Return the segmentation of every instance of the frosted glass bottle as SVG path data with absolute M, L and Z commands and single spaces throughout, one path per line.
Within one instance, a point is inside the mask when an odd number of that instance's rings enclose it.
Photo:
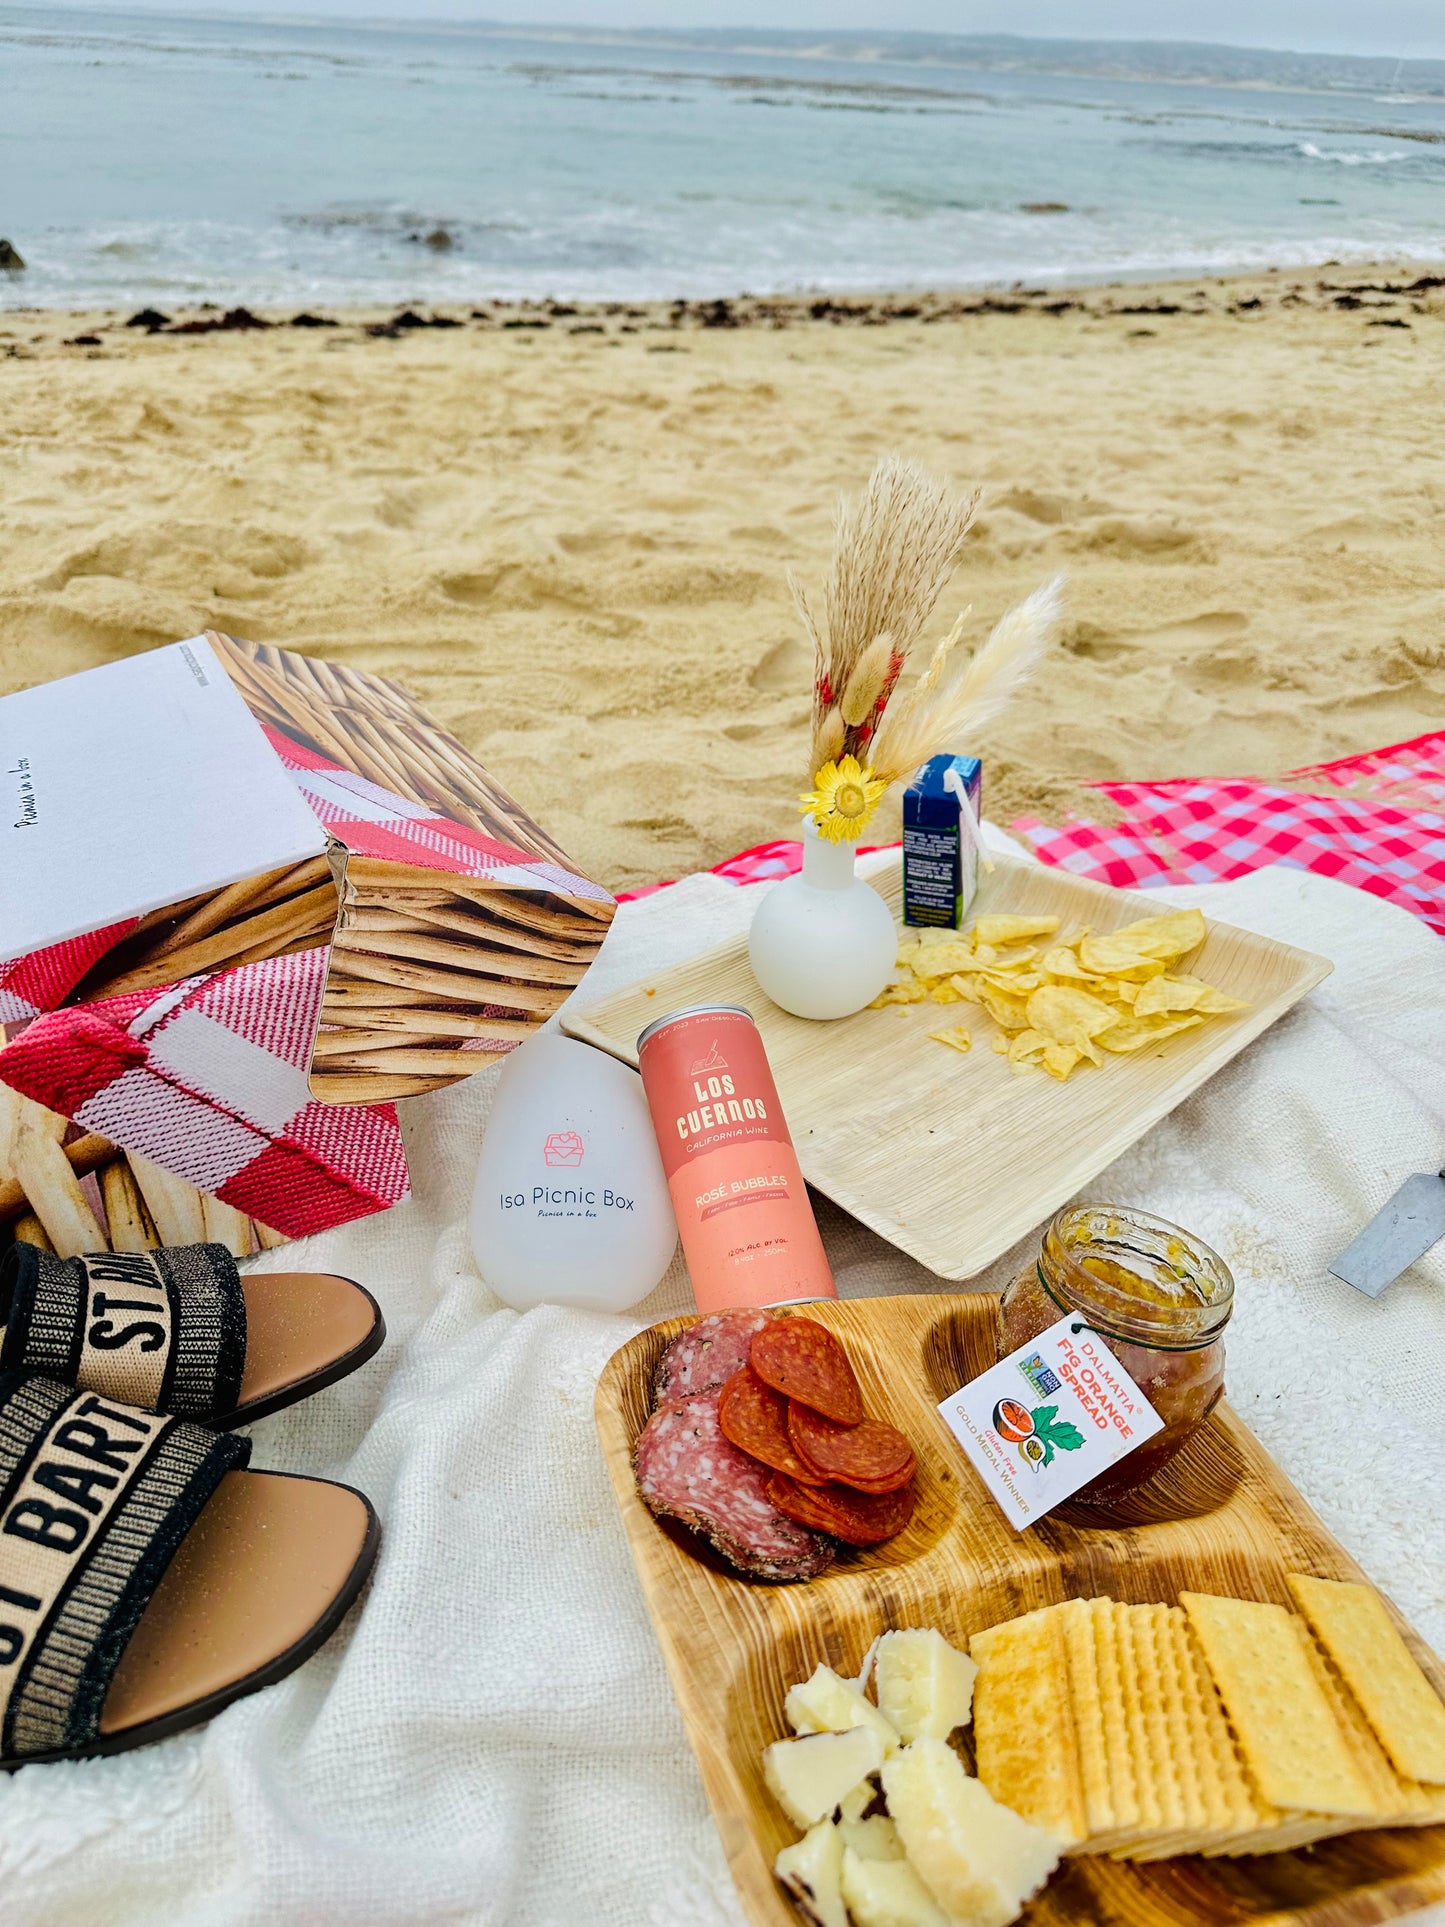
M 677 1241 L 676 1223 L 640 1076 L 604 1052 L 556 1033 L 546 1031 L 510 1054 L 502 1069 L 480 1157 L 471 1211 L 471 1241 L 483 1278 L 503 1301 L 517 1311 L 548 1303 L 602 1311 L 626 1310 L 651 1293 L 667 1270 Z
M 854 874 L 856 844 L 824 840 L 810 821 L 804 821 L 802 872 L 774 886 L 761 900 L 750 928 L 749 955 L 756 981 L 773 1002 L 794 1015 L 814 1019 L 836 1019 L 863 1009 L 887 985 L 896 963 L 897 935 L 892 916 L 877 892 Z

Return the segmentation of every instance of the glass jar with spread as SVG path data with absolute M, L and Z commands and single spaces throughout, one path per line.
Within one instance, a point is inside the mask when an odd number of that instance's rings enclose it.
M 1164 1421 L 1164 1428 L 1077 1492 L 1072 1503 L 1103 1504 L 1144 1484 L 1191 1439 L 1224 1393 L 1223 1331 L 1232 1311 L 1233 1279 L 1223 1260 L 1200 1240 L 1171 1223 L 1133 1208 L 1087 1203 L 1058 1212 L 1045 1233 L 1037 1261 L 1013 1280 L 1002 1297 L 1000 1357 L 1007 1356 L 1071 1311 L 1103 1339 Z

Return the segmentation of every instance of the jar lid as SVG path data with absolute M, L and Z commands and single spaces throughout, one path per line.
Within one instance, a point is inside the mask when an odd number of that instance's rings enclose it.
M 1100 1334 L 1151 1350 L 1200 1350 L 1216 1341 L 1231 1317 L 1234 1291 L 1233 1277 L 1221 1256 L 1195 1235 L 1166 1220 L 1134 1208 L 1102 1203 L 1067 1206 L 1055 1216 L 1044 1236 L 1038 1267 L 1039 1282 L 1062 1311 L 1076 1311 Z

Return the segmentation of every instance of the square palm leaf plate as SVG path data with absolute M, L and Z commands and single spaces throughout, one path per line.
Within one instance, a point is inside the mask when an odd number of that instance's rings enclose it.
M 938 1275 L 960 1281 L 973 1277 L 1092 1180 L 1101 1170 L 1285 1013 L 1333 968 L 1328 960 L 1238 928 L 1211 921 L 1205 942 L 1184 967 L 1250 1007 L 1164 1040 L 1157 1047 L 1080 1068 L 1063 1084 L 1037 1070 L 1021 1077 L 991 1047 L 994 1022 L 975 1005 L 893 1005 L 826 1024 L 792 1017 L 770 1002 L 751 975 L 745 934 L 590 1005 L 568 1004 L 563 1029 L 635 1066 L 637 1037 L 645 1025 L 673 1010 L 704 1003 L 743 1005 L 758 1023 L 805 1178 L 837 1204 Z M 1087 927 L 1098 935 L 1159 911 L 1157 902 L 1042 866 L 1001 858 L 979 891 L 978 911 L 1059 916 L 1061 942 Z M 930 1039 L 928 1032 L 963 1020 L 973 1033 L 973 1049 L 962 1054 Z M 901 898 L 901 858 L 873 881 L 897 917 Z
M 869 1410 L 906 1431 L 918 1457 L 917 1508 L 905 1532 L 868 1552 L 843 1552 L 830 1570 L 807 1584 L 759 1585 L 729 1575 L 652 1517 L 636 1492 L 631 1451 L 650 1410 L 653 1368 L 665 1344 L 691 1320 L 677 1318 L 633 1337 L 604 1368 L 596 1397 L 597 1427 L 630 1546 L 746 1918 L 755 1927 L 799 1927 L 800 1918 L 771 1873 L 776 1852 L 798 1835 L 763 1785 L 762 1748 L 789 1733 L 782 1708 L 787 1689 L 822 1662 L 855 1677 L 873 1636 L 890 1627 L 934 1627 L 960 1647 L 974 1632 L 1035 1607 L 1078 1595 L 1175 1605 L 1182 1589 L 1292 1604 L 1286 1573 L 1355 1581 L 1363 1576 L 1239 1419 L 1222 1405 L 1175 1461 L 1098 1524 L 1064 1508 L 1017 1535 L 995 1506 L 934 1407 L 995 1360 L 999 1298 L 976 1291 L 809 1304 L 805 1315 L 831 1327 L 848 1348 Z M 1445 1897 L 1445 1826 L 1350 1833 L 1306 1849 L 1230 1860 L 1190 1856 L 1136 1866 L 1098 1855 L 1067 1858 L 1025 1912 L 1021 1927 L 1358 1927 L 1404 1917 Z M 1445 1670 L 1391 1607 L 1396 1623 L 1438 1691 L 1445 1687 Z

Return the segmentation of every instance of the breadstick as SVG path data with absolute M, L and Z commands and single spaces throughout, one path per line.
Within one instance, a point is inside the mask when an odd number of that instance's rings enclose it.
M 26 1243 L 47 1251 L 53 1251 L 54 1247 L 47 1236 L 38 1218 L 33 1213 L 27 1213 L 15 1222 L 14 1236 L 17 1241 Z
M 216 892 L 207 903 L 182 920 L 149 951 L 144 961 L 149 962 L 183 949 L 189 944 L 213 933 L 230 921 L 265 892 L 275 872 L 237 882 Z
M 124 1157 L 119 1157 L 101 1169 L 99 1180 L 112 1250 L 134 1252 L 157 1248 L 161 1242 L 146 1208 L 133 1174 Z
M 87 990 L 85 1002 L 167 984 L 206 971 L 276 954 L 287 944 L 295 941 L 303 931 L 329 928 L 335 916 L 336 892 L 329 881 L 295 899 L 274 906 L 154 962 L 142 964 Z
M 347 911 L 345 928 L 376 931 L 399 930 L 425 934 L 434 928 L 462 938 L 568 962 L 577 960 L 578 947 L 479 915 L 461 899 L 432 906 L 406 906 L 406 911 L 367 907 Z
M 110 1140 L 98 1134 L 87 1134 L 62 1147 L 67 1160 L 78 1177 L 96 1170 L 118 1155 L 118 1147 Z M 0 1225 L 15 1220 L 30 1209 L 22 1185 L 13 1176 L 0 1179 Z
M 420 1077 L 349 1071 L 333 1076 L 313 1075 L 309 1081 L 314 1095 L 319 1101 L 373 1104 L 391 1102 L 401 1098 L 425 1094 L 448 1087 L 464 1079 L 459 1075 Z M 474 1068 L 484 1068 L 487 1060 Z
M 441 1010 L 424 1007 L 407 1006 L 392 1010 L 381 1008 L 363 1009 L 344 1019 L 322 1013 L 322 1023 L 337 1025 L 334 1035 L 358 1035 L 359 1031 L 347 1028 L 353 1024 L 372 1031 L 401 1032 L 411 1036 L 493 1036 L 520 1041 L 540 1029 L 540 1019 L 490 1017 L 474 1011 Z M 324 1028 L 318 1035 L 318 1052 L 321 1038 L 329 1034 Z
M 211 1194 L 199 1193 L 205 1241 L 221 1243 L 235 1257 L 249 1256 L 252 1250 L 251 1222 L 243 1213 Z
M 381 939 L 373 932 L 356 932 L 344 927 L 336 933 L 334 949 L 349 956 L 354 950 L 400 958 L 410 958 L 489 976 L 496 975 L 531 983 L 575 986 L 587 971 L 587 962 L 576 958 L 565 962 L 528 953 L 486 949 L 479 945 L 446 940 L 438 936 L 391 932 Z
M 350 1021 L 357 1011 L 428 1005 L 434 1001 L 428 991 L 365 983 L 353 983 L 339 979 L 334 965 L 326 987 L 320 1019 L 321 1023 Z
M 490 1005 L 509 1010 L 532 1010 L 548 1015 L 560 1007 L 570 993 L 568 987 L 550 988 L 506 984 L 487 978 L 470 976 L 421 964 L 379 957 L 366 952 L 344 952 L 348 974 L 369 981 L 423 989 L 436 993 L 438 1000 Z
M 59 1143 L 69 1120 L 0 1084 L 0 1159 L 22 1186 L 32 1214 L 40 1220 L 52 1248 L 62 1257 L 110 1249 L 106 1237 Z
M 252 1219 L 252 1224 L 258 1244 L 262 1250 L 275 1249 L 291 1241 L 290 1234 L 276 1231 L 257 1220 Z
M 162 1243 L 166 1245 L 184 1245 L 203 1242 L 206 1236 L 200 1192 L 185 1180 L 132 1151 L 127 1156 L 138 1186 Z
M 326 1071 L 331 1074 L 341 1069 L 386 1071 L 423 1076 L 441 1071 L 450 1071 L 464 1077 L 487 1068 L 495 1057 L 506 1054 L 514 1046 L 506 1045 L 495 1051 L 470 1051 L 427 1048 L 363 1051 L 326 1060 Z
M 254 908 L 263 908 L 271 903 L 290 898 L 327 880 L 330 875 L 330 864 L 326 855 L 318 855 L 288 869 L 272 873 L 274 880 L 263 895 L 255 899 Z

